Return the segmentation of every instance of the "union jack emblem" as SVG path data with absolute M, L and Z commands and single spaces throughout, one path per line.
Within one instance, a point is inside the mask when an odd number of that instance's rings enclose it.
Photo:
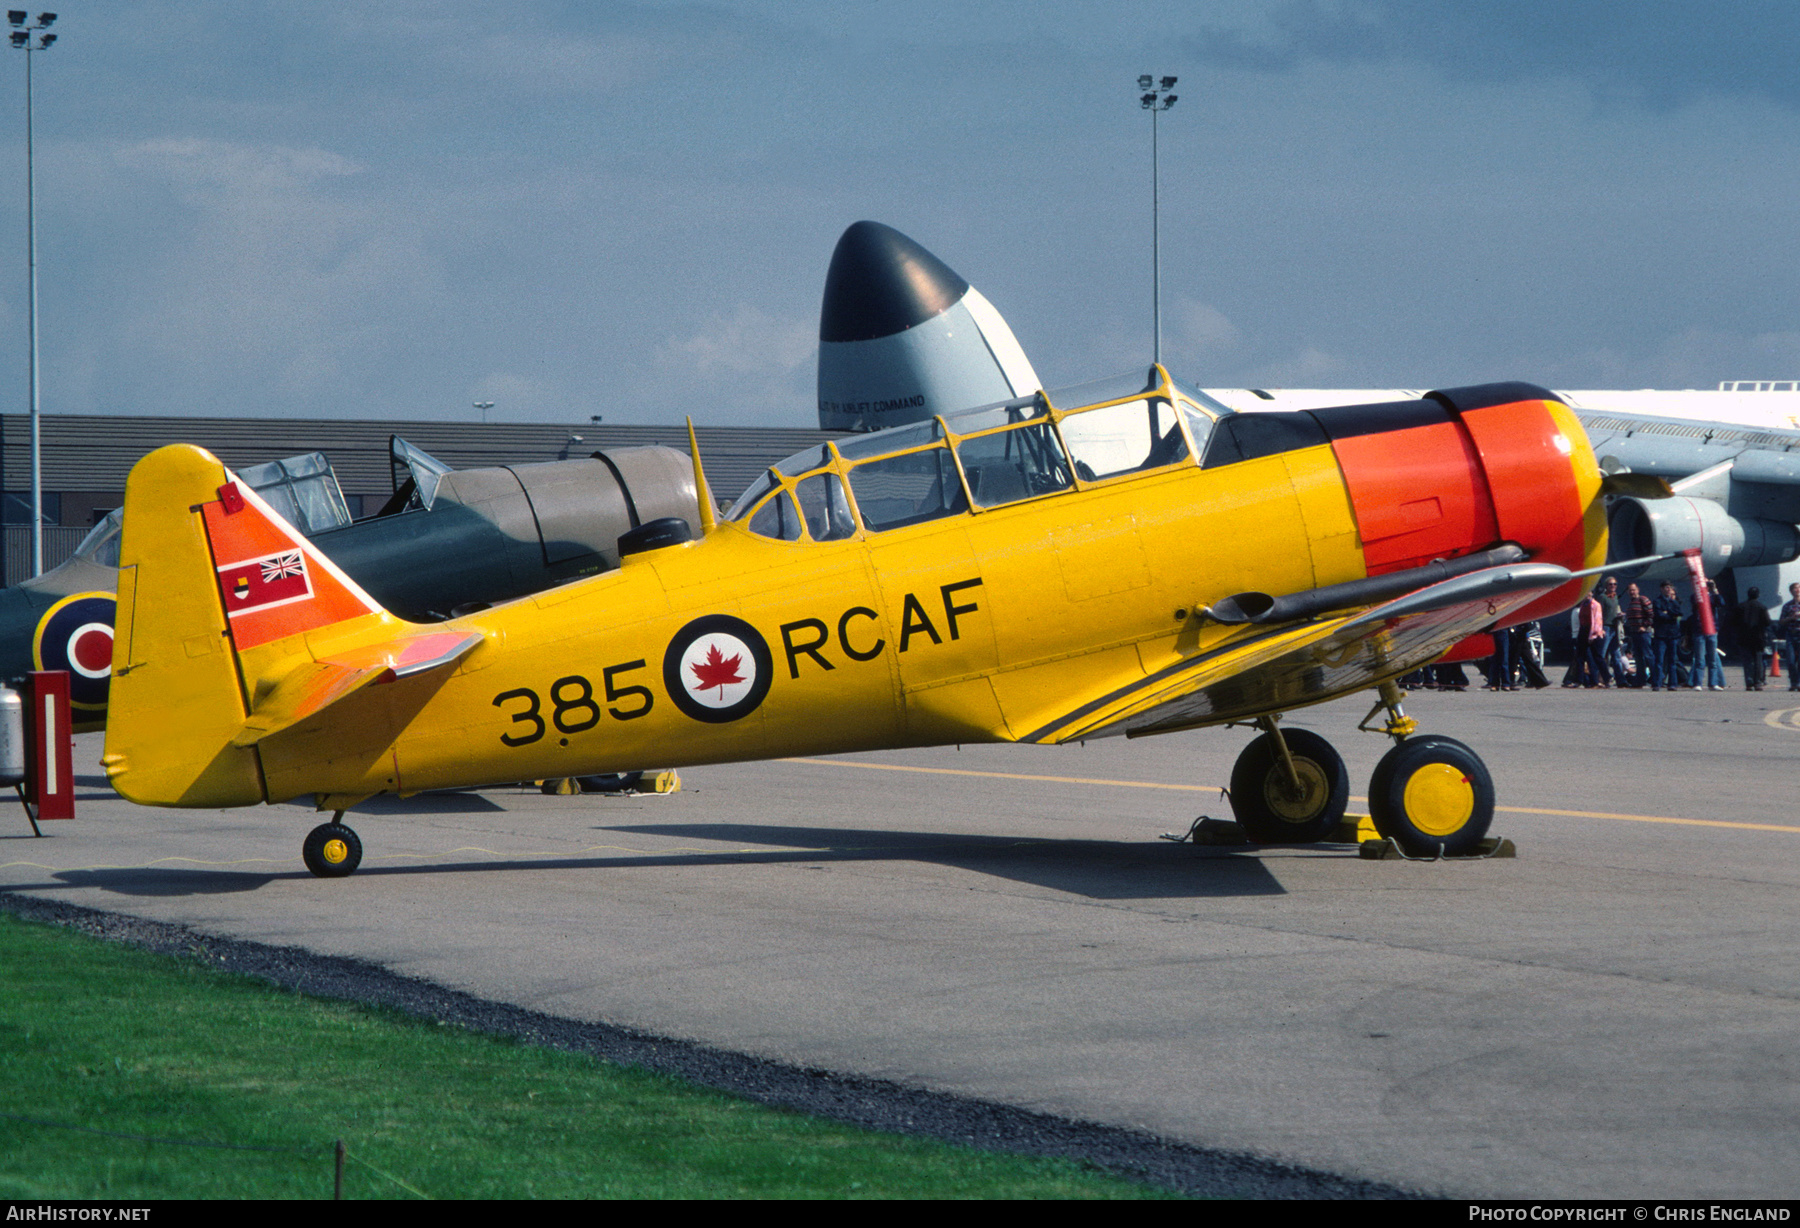
M 269 583 L 280 579 L 304 575 L 304 568 L 301 553 L 297 551 L 264 560 L 261 565 L 263 583 Z

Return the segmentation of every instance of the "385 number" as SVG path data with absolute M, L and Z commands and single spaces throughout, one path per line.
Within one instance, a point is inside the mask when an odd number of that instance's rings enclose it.
M 590 680 L 580 675 L 570 675 L 557 680 L 549 686 L 550 712 L 547 724 L 540 695 L 532 688 L 519 688 L 499 693 L 491 702 L 509 715 L 512 731 L 500 734 L 500 741 L 511 748 L 541 741 L 552 723 L 561 734 L 579 733 L 595 727 L 603 717 Z M 602 672 L 603 695 L 608 704 L 605 712 L 621 722 L 646 716 L 654 707 L 654 695 L 645 685 L 619 685 L 619 676 L 646 667 L 643 659 L 606 667 Z

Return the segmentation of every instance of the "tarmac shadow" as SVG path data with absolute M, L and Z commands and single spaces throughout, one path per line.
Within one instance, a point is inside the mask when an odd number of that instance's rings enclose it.
M 231 894 L 258 890 L 273 879 L 292 875 L 180 868 L 136 867 L 99 870 L 74 870 L 55 873 L 52 877 L 67 886 L 75 888 L 96 888 L 115 894 L 142 897 L 168 897 Z
M 749 824 L 662 824 L 610 827 L 606 830 L 747 844 L 796 846 L 793 853 L 744 852 L 741 859 L 828 862 L 915 861 L 949 866 L 1101 900 L 1177 899 L 1287 894 L 1262 860 L 1241 850 L 1202 848 L 1165 841 L 1135 842 L 1030 839 L 998 836 Z
M 1287 894 L 1261 858 L 1248 851 L 1169 843 L 1031 839 L 1001 836 L 739 824 L 612 826 L 601 830 L 711 841 L 726 846 L 715 850 L 686 849 L 591 857 L 520 857 L 450 863 L 386 865 L 364 862 L 356 878 L 443 874 L 587 870 L 618 871 L 727 865 L 910 862 L 937 864 L 1098 900 L 1193 899 Z M 144 897 L 200 896 L 254 892 L 279 879 L 309 880 L 305 870 L 263 872 L 178 866 L 148 866 L 60 871 L 51 875 L 52 882 L 10 885 L 12 891 L 96 888 L 113 894 Z
M 404 798 L 391 794 L 378 794 L 357 804 L 349 813 L 352 818 L 358 814 L 384 815 L 478 813 L 500 812 L 506 808 L 475 792 L 458 791 L 454 792 L 423 793 Z

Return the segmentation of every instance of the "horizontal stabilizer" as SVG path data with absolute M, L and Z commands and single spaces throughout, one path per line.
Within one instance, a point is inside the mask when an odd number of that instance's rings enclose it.
M 483 637 L 474 632 L 440 632 L 372 645 L 363 645 L 299 667 L 257 697 L 254 709 L 230 744 L 240 748 L 252 746 L 315 715 L 366 686 L 421 673 L 454 663 L 480 643 Z

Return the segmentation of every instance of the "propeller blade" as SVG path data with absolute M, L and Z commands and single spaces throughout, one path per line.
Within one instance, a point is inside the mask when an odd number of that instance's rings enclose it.
M 1643 499 L 1660 499 L 1673 497 L 1674 492 L 1666 478 L 1645 474 L 1625 472 L 1606 474 L 1601 482 L 1600 493 L 1605 496 L 1628 496 Z

